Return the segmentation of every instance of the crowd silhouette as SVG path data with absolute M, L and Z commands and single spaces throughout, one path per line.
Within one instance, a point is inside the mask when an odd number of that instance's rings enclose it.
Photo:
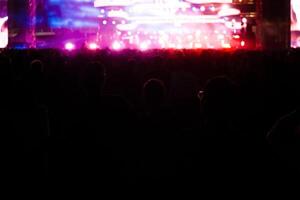
M 91 52 L 83 50 L 71 52 L 50 49 L 44 50 L 7 50 L 0 51 L 1 123 L 1 142 L 4 149 L 4 178 L 13 185 L 17 183 L 26 184 L 28 179 L 63 187 L 68 186 L 82 187 L 90 184 L 96 187 L 121 187 L 125 186 L 146 187 L 152 186 L 184 188 L 199 188 L 201 184 L 216 190 L 228 188 L 244 188 L 254 186 L 258 188 L 279 187 L 299 178 L 300 138 L 299 100 L 300 92 L 300 67 L 299 50 L 292 50 L 276 52 L 249 51 L 185 50 L 153 50 L 146 52 L 127 50 L 117 52 L 106 50 Z

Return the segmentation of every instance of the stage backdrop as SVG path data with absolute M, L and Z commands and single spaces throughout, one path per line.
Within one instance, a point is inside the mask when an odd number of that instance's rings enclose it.
M 16 43 L 18 38 L 25 38 L 27 43 L 32 43 L 39 48 L 54 48 L 77 47 L 88 46 L 92 48 L 111 48 L 115 49 L 126 48 L 136 48 L 144 50 L 152 48 L 228 48 L 234 47 L 241 48 L 247 47 L 247 36 L 249 28 L 249 21 L 246 14 L 242 13 L 237 0 L 34 0 L 33 6 L 28 3 L 26 12 L 19 12 L 15 7 L 23 1 L 14 0 L 15 2 L 10 10 L 15 12 L 8 16 L 10 16 L 10 21 L 18 22 L 17 27 L 9 26 L 10 32 L 17 36 L 14 37 Z M 35 37 L 31 40 L 26 37 L 20 37 L 27 31 L 28 27 L 36 32 Z M 28 19 L 28 26 L 23 25 L 24 19 Z M 34 13 L 35 18 L 29 13 Z M 11 16 L 16 18 L 12 20 Z M 26 31 L 22 31 L 24 27 Z
M 99 10 L 96 8 L 94 8 L 94 0 L 48 0 L 48 4 L 46 8 L 47 12 L 43 12 L 43 8 L 38 8 L 39 15 L 38 20 L 39 23 L 43 22 L 45 23 L 43 14 L 48 12 L 48 17 L 49 21 L 48 22 L 50 27 L 55 29 L 56 28 L 97 28 L 97 17 L 99 14 Z
M 88 45 L 92 47 L 109 48 L 117 49 L 122 48 L 137 48 L 141 49 L 156 48 L 227 48 L 233 46 L 240 47 L 244 47 L 246 43 L 235 38 L 242 38 L 241 32 L 246 30 L 246 19 L 242 20 L 241 12 L 238 8 L 234 7 L 233 0 L 67 0 L 37 0 L 41 6 L 37 5 L 36 31 L 49 30 L 55 33 L 57 40 L 53 40 L 52 44 L 71 42 L 77 46 Z M 48 47 L 50 42 L 48 39 Z
M 0 48 L 3 48 L 7 46 L 8 42 L 8 36 L 7 21 L 8 17 L 7 16 L 7 0 L 0 0 Z

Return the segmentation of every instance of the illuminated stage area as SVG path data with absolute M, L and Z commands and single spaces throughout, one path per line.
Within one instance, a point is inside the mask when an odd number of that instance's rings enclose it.
M 219 1 L 224 3 L 216 3 L 217 1 L 183 1 L 175 0 L 163 1 L 159 0 L 149 1 L 106 1 L 96 0 L 94 5 L 100 10 L 99 20 L 100 22 L 98 39 L 103 46 L 115 49 L 126 48 L 137 48 L 143 50 L 151 48 L 161 49 L 164 48 L 184 48 L 188 49 L 199 48 L 227 48 L 234 47 L 239 48 L 245 45 L 241 38 L 242 36 L 242 29 L 247 29 L 247 19 L 240 16 L 241 11 L 231 6 L 232 0 Z
M 35 24 L 36 42 L 34 46 L 38 48 L 63 48 L 69 50 L 77 49 L 84 47 L 92 50 L 109 48 L 114 50 L 129 49 L 138 49 L 143 51 L 150 49 L 216 49 L 231 48 L 235 49 L 246 48 L 254 48 L 255 41 L 253 29 L 255 18 L 250 16 L 243 8 L 244 4 L 238 2 L 233 0 L 122 0 L 87 0 L 83 1 L 73 0 L 68 1 L 54 0 L 35 0 L 36 4 L 36 17 L 34 23 Z M 10 32 L 17 33 L 14 29 Z M 29 43 L 32 41 L 25 41 Z

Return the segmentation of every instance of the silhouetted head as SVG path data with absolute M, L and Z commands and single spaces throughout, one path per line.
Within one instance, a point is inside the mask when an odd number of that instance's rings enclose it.
M 236 99 L 236 90 L 237 92 L 236 86 L 230 79 L 224 76 L 220 76 L 209 80 L 206 84 L 203 92 L 201 95 L 201 102 L 204 113 L 208 114 L 209 115 L 217 115 L 221 116 L 221 115 L 230 113 L 232 110 L 234 106 Z
M 297 170 L 300 170 L 300 134 L 300 114 L 299 110 L 296 110 L 291 113 L 285 116 L 278 120 L 267 135 L 266 139 L 273 149 L 283 160 L 288 161 L 287 165 L 288 164 L 299 169 Z
M 31 73 L 38 74 L 42 74 L 44 70 L 44 66 L 42 62 L 43 61 L 37 60 L 33 60 L 30 65 L 30 69 Z
M 31 85 L 32 89 L 41 89 L 43 82 L 42 84 L 44 77 L 44 65 L 42 61 L 38 60 L 34 60 L 30 63 L 29 76 L 29 81 Z
M 84 72 L 84 78 L 83 83 L 84 81 L 84 86 L 89 95 L 101 95 L 102 91 L 105 81 L 105 68 L 101 63 L 97 62 L 90 62 L 86 67 L 86 68 Z
M 156 79 L 151 79 L 145 82 L 143 89 L 143 96 L 146 104 L 151 107 L 157 107 L 163 104 L 165 99 L 166 94 L 166 90 L 165 85 L 163 82 L 163 81 Z

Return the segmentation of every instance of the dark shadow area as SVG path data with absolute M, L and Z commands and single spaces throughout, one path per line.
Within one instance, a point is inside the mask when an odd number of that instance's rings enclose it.
M 0 53 L 1 123 L 1 143 L 4 148 L 3 165 L 5 169 L 3 176 L 8 185 L 24 187 L 29 179 L 45 189 L 50 187 L 80 189 L 87 187 L 91 189 L 112 189 L 118 191 L 122 188 L 130 187 L 136 190 L 154 187 L 163 189 L 196 191 L 209 189 L 214 191 L 233 190 L 253 192 L 297 187 L 292 181 L 299 182 L 300 159 L 299 144 L 300 123 L 299 118 L 300 54 L 299 50 L 283 51 L 279 52 L 194 50 L 156 50 L 144 52 L 129 50 L 118 52 L 103 50 L 95 52 L 82 51 L 70 52 L 49 49 L 47 50 L 5 50 Z

